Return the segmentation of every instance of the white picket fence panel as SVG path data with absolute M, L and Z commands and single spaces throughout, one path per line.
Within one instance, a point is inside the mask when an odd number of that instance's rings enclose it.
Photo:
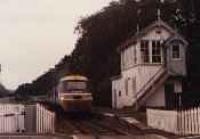
M 24 106 L 22 105 L 6 104 L 1 104 L 0 107 L 0 133 L 15 133 L 24 131 Z
M 15 104 L 0 104 L 0 134 L 3 133 L 8 133 L 27 132 L 30 128 L 32 133 L 36 133 L 40 134 L 47 133 L 54 133 L 55 131 L 54 122 L 55 118 L 55 114 L 54 113 L 49 111 L 42 106 L 38 104 L 29 106 L 25 105 Z M 26 107 L 30 107 L 32 108 L 31 111 L 28 111 L 27 112 Z
M 200 135 L 200 108 L 192 108 L 194 109 L 184 110 L 178 110 L 180 111 L 172 110 L 165 110 L 151 109 L 147 109 L 147 123 L 150 127 L 161 130 L 173 133 L 180 135 Z
M 39 133 L 54 133 L 55 131 L 55 126 L 54 128 L 55 122 L 55 113 L 49 111 L 42 106 L 38 104 L 36 106 L 36 132 Z
M 154 128 L 162 130 L 169 132 L 171 132 L 176 133 L 177 131 L 177 112 L 175 111 L 170 111 L 149 109 L 147 111 L 147 119 L 148 125 Z

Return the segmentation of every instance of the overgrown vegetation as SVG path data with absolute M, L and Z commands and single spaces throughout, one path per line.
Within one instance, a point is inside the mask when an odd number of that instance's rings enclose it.
M 158 7 L 161 9 L 161 18 L 173 27 L 175 28 L 189 41 L 190 45 L 188 51 L 188 73 L 189 75 L 184 87 L 185 91 L 188 92 L 191 90 L 195 92 L 200 89 L 199 85 L 195 85 L 199 82 L 200 72 L 200 64 L 199 60 L 200 46 L 200 9 L 198 8 L 200 5 L 200 0 L 165 0 L 163 3 L 158 0 L 141 0 L 141 2 L 136 2 L 133 0 L 121 0 L 117 2 L 112 2 L 106 7 L 99 12 L 87 17 L 81 19 L 77 26 L 76 31 L 81 34 L 77 42 L 75 48 L 70 56 L 64 57 L 55 67 L 39 77 L 30 84 L 23 84 L 16 90 L 16 94 L 21 96 L 45 94 L 51 91 L 56 85 L 59 78 L 65 74 L 74 73 L 79 73 L 88 76 L 91 82 L 90 81 L 91 90 L 94 96 L 96 105 L 110 105 L 111 99 L 111 84 L 110 79 L 111 77 L 120 73 L 120 57 L 117 48 L 121 43 L 131 36 L 135 34 L 137 22 L 142 28 L 157 19 L 156 15 Z M 200 102 L 200 93 L 193 93 L 193 98 Z M 186 93 L 187 101 L 192 102 L 188 97 L 192 94 Z

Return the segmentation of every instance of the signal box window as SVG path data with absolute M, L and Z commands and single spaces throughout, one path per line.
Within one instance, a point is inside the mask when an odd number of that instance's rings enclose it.
M 141 48 L 140 49 L 141 53 L 141 57 L 142 63 L 149 63 L 150 59 L 149 61 L 149 41 L 145 40 L 142 40 L 141 43 Z
M 179 59 L 180 57 L 180 46 L 178 45 L 173 45 L 172 50 L 172 58 L 175 59 Z
M 121 96 L 121 91 L 119 91 L 119 96 Z
M 126 79 L 125 82 L 125 90 L 127 96 L 128 94 L 128 79 Z
M 152 63 L 161 63 L 161 45 L 160 41 L 152 41 Z

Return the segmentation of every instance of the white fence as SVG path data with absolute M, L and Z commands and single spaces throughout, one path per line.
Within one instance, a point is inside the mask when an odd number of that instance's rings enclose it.
M 0 133 L 10 133 L 23 132 L 24 130 L 24 106 L 22 105 L 3 104 L 1 104 L 0 107 Z
M 55 123 L 55 115 L 54 113 L 49 111 L 42 106 L 38 104 L 34 105 L 27 105 L 25 108 L 25 113 L 26 111 L 25 118 L 25 126 L 26 132 L 32 133 L 36 133 L 40 134 L 45 133 L 54 133 L 55 129 L 54 125 Z
M 153 109 L 148 109 L 147 112 L 147 122 L 148 126 L 165 131 L 173 133 L 180 135 L 200 135 L 200 108 L 193 108 L 195 109 L 177 111 L 173 111 Z
M 28 105 L 26 106 L 17 104 L 0 104 L 0 133 L 9 133 L 26 132 L 39 133 L 37 134 L 48 133 L 54 133 L 54 124 L 55 114 L 47 110 L 42 106 L 37 104 L 38 105 Z
M 36 133 L 54 133 L 55 131 L 54 125 L 56 124 L 54 122 L 55 118 L 55 114 L 49 111 L 40 105 L 36 105 Z

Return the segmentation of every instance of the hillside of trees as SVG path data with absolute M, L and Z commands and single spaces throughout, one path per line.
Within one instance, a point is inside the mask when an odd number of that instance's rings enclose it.
M 13 91 L 7 89 L 7 87 L 6 89 L 4 85 L 0 83 L 0 97 L 10 96 L 13 95 Z
M 71 55 L 64 57 L 57 65 L 36 79 L 30 84 L 23 84 L 16 89 L 16 94 L 21 96 L 38 95 L 45 94 L 52 91 L 51 90 L 57 85 L 58 79 L 64 75 L 72 73 L 77 73 L 85 75 L 90 79 L 90 88 L 95 99 L 94 104 L 103 106 L 104 105 L 109 106 L 111 101 L 111 84 L 110 77 L 120 74 L 120 57 L 117 49 L 121 43 L 131 36 L 135 35 L 137 22 L 139 23 L 141 29 L 157 19 L 157 9 L 161 8 L 161 18 L 173 27 L 177 29 L 188 41 L 190 44 L 188 51 L 188 76 L 187 81 L 184 86 L 185 94 L 185 101 L 190 102 L 200 102 L 200 93 L 198 93 L 200 86 L 198 85 L 200 74 L 200 64 L 199 60 L 200 56 L 200 9 L 198 8 L 200 5 L 200 0 L 166 0 L 162 1 L 156 0 L 142 0 L 139 2 L 132 0 L 119 0 L 121 1 L 111 3 L 100 11 L 80 20 L 75 30 L 80 36 Z

